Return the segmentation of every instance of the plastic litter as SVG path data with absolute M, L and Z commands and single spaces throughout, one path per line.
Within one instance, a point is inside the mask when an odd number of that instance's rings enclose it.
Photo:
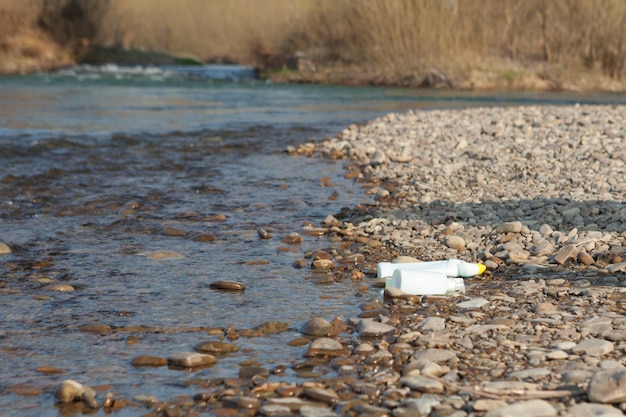
M 440 295 L 465 293 L 465 286 L 463 278 L 450 278 L 443 273 L 439 272 L 396 269 L 391 278 L 387 278 L 386 287 L 391 287 L 399 289 L 407 293 L 419 295 Z
M 448 277 L 469 277 L 482 274 L 486 269 L 485 265 L 478 263 L 471 263 L 457 259 L 449 259 L 449 260 L 426 262 L 402 263 L 380 262 L 377 266 L 377 270 L 378 278 L 382 278 L 391 277 L 396 269 L 416 271 L 421 271 L 438 272 L 444 274 Z

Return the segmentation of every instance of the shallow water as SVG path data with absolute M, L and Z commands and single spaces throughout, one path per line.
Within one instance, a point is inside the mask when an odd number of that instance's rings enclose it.
M 235 68 L 212 77 L 211 71 L 188 73 L 179 68 L 151 69 L 107 67 L 71 69 L 48 75 L 0 78 L 0 241 L 13 246 L 14 254 L 0 256 L 0 357 L 5 365 L 0 370 L 0 415 L 58 415 L 51 393 L 60 381 L 69 378 L 91 386 L 102 386 L 124 399 L 147 393 L 163 400 L 196 392 L 186 384 L 195 379 L 237 375 L 239 363 L 248 359 L 286 367 L 302 356 L 302 348 L 287 347 L 302 323 L 313 316 L 344 317 L 358 313 L 357 284 L 346 282 L 318 286 L 310 281 L 310 271 L 291 266 L 308 250 L 329 247 L 328 240 L 305 235 L 302 245 L 286 245 L 279 240 L 307 224 L 319 225 L 325 216 L 370 200 L 357 185 L 343 178 L 342 164 L 283 155 L 284 147 L 338 133 L 342 128 L 389 112 L 407 109 L 545 103 L 625 103 L 625 95 L 466 94 L 393 89 L 274 85 L 250 79 L 248 72 Z M 213 338 L 192 328 L 212 327 L 248 329 L 270 320 L 290 323 L 290 330 L 277 336 L 237 340 L 241 352 L 221 359 L 215 367 L 191 373 L 161 368 L 132 368 L 129 360 L 140 354 L 166 357 Z M 94 324 L 153 327 L 160 331 L 118 332 L 101 335 L 80 331 L 81 325 Z M 208 288 L 215 280 L 235 280 L 248 286 L 244 293 L 221 293 Z M 154 261 L 144 254 L 167 249 L 186 256 L 182 259 Z M 55 292 L 44 289 L 49 282 L 71 284 L 77 291 Z M 54 366 L 68 372 L 62 376 L 36 372 L 39 366 Z M 215 237 L 215 241 L 201 242 L 192 239 L 204 233 Z M 256 233 L 263 227 L 274 236 L 262 241 Z M 131 333 L 139 337 L 139 344 L 127 345 L 126 339 Z M 167 228 L 183 231 L 187 236 L 171 236 Z M 115 415 L 137 415 L 137 410 L 125 409 Z M 282 379 L 297 380 L 298 376 L 290 370 Z M 321 186 L 327 176 L 333 186 Z

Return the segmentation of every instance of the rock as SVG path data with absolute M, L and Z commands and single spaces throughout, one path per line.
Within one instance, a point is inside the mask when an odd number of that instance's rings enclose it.
M 90 408 L 96 408 L 97 404 L 95 391 L 89 387 L 83 385 L 73 380 L 64 380 L 57 388 L 55 392 L 55 400 L 60 403 L 64 403 L 81 401 Z
M 131 365 L 137 367 L 147 366 L 152 367 L 159 367 L 168 365 L 168 359 L 154 356 L 145 355 L 141 355 L 132 359 Z
M 208 354 L 204 354 L 193 352 L 181 352 L 168 357 L 168 365 L 181 368 L 195 368 L 208 367 L 214 365 L 217 361 L 216 357 Z
M 328 404 L 333 405 L 339 402 L 339 397 L 336 392 L 330 389 L 316 388 L 315 387 L 307 388 L 305 387 L 303 391 L 304 396 L 315 401 L 320 401 Z
M 68 292 L 75 291 L 75 289 L 72 285 L 60 283 L 53 283 L 55 284 L 50 284 L 43 287 L 43 290 L 49 291 Z
M 575 354 L 581 354 L 595 356 L 602 356 L 607 354 L 613 351 L 614 347 L 613 343 L 606 340 L 600 339 L 587 339 L 577 344 L 571 351 Z
M 83 332 L 96 333 L 108 333 L 112 332 L 112 327 L 108 325 L 104 324 L 94 323 L 90 323 L 92 324 L 86 324 L 82 326 L 79 327 L 79 330 Z
M 626 369 L 604 369 L 595 373 L 591 379 L 587 391 L 587 395 L 590 401 L 600 403 L 619 403 L 626 402 Z
M 245 291 L 246 287 L 244 284 L 238 282 L 232 281 L 227 281 L 221 280 L 211 283 L 209 286 L 211 289 L 225 291 L 241 292 Z
M 272 237 L 270 233 L 264 229 L 259 229 L 257 233 L 261 239 L 271 239 Z
M 263 334 L 276 334 L 281 333 L 285 331 L 289 328 L 289 323 L 273 321 L 269 321 L 255 327 L 254 326 L 254 330 Z
M 419 375 L 417 376 L 409 376 L 400 378 L 399 382 L 404 386 L 408 387 L 412 390 L 424 393 L 428 393 L 441 394 L 444 392 L 444 385 L 440 382 L 434 379 Z
M 456 308 L 462 311 L 469 310 L 479 309 L 489 304 L 489 301 L 483 298 L 479 297 L 480 298 L 475 298 L 467 301 L 456 304 Z
M 324 357 L 333 357 L 348 356 L 349 352 L 344 348 L 342 344 L 332 339 L 323 337 L 325 338 L 319 338 L 313 341 L 309 347 L 305 354 L 306 357 L 316 357 L 320 356 Z
M 234 344 L 220 341 L 210 341 L 206 342 L 200 343 L 194 346 L 194 350 L 201 353 L 206 353 L 216 355 L 222 355 L 239 351 L 239 346 Z
M 548 417 L 555 416 L 558 414 L 556 409 L 548 402 L 544 400 L 536 399 L 538 400 L 531 400 L 518 402 L 504 407 L 494 409 L 486 413 L 484 417 Z
M 206 233 L 202 233 L 191 238 L 192 241 L 201 242 L 212 242 L 216 240 L 216 237 L 210 234 Z
M 462 237 L 454 235 L 451 235 L 446 238 L 446 245 L 450 248 L 456 250 L 460 252 L 464 251 L 466 246 L 466 241 Z
M 12 253 L 12 251 L 10 247 L 6 244 L 2 242 L 0 242 L 0 255 L 8 254 Z
M 378 337 L 389 334 L 393 334 L 397 332 L 397 329 L 393 326 L 375 321 L 372 319 L 363 319 L 358 322 L 357 326 L 357 330 L 361 337 Z
M 554 260 L 559 264 L 564 264 L 568 261 L 572 260 L 573 261 L 577 260 L 578 253 L 578 249 L 576 245 L 572 244 L 568 244 L 561 248 L 554 257 Z
M 310 320 L 309 320 L 301 327 L 300 332 L 301 334 L 318 337 L 325 336 L 329 334 L 332 330 L 332 324 L 323 318 L 316 317 Z
M 155 260 L 162 260 L 181 259 L 185 258 L 185 256 L 179 253 L 171 251 L 163 250 L 158 250 L 160 251 L 155 251 L 147 253 L 146 252 L 146 256 L 150 259 Z
M 602 404 L 588 403 L 580 403 L 572 406 L 567 410 L 568 414 L 574 417 L 623 417 L 624 413 L 619 409 L 612 406 Z
M 250 379 L 256 376 L 266 377 L 270 375 L 269 371 L 266 368 L 258 366 L 242 366 L 239 370 L 239 378 Z
M 521 222 L 519 221 L 514 221 L 510 222 L 507 222 L 502 224 L 497 227 L 496 231 L 501 234 L 512 233 L 520 233 L 522 230 L 523 226 Z
M 434 349 L 430 348 L 417 351 L 413 356 L 414 360 L 425 359 L 437 363 L 453 361 L 454 362 L 458 361 L 457 355 L 454 351 L 446 349 Z
M 302 243 L 303 239 L 302 238 L 298 233 L 294 232 L 287 235 L 289 236 L 284 237 L 281 241 L 286 244 L 296 245 Z
M 489 399 L 480 399 L 475 401 L 472 405 L 473 410 L 478 411 L 488 411 L 500 408 L 506 407 L 507 405 L 506 401 L 501 400 Z
M 428 317 L 419 324 L 418 328 L 422 331 L 440 331 L 445 329 L 445 319 L 441 317 Z

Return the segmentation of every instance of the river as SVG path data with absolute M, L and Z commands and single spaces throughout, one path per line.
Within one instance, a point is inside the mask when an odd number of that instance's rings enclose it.
M 329 247 L 327 239 L 303 234 L 303 225 L 318 226 L 327 215 L 371 200 L 357 184 L 344 178 L 342 163 L 284 155 L 285 147 L 339 133 L 344 127 L 395 111 L 476 106 L 587 103 L 591 104 L 626 103 L 625 94 L 488 94 L 379 88 L 273 84 L 254 79 L 250 69 L 240 67 L 163 68 L 75 67 L 52 74 L 0 77 L 0 241 L 10 246 L 13 253 L 0 256 L 0 360 L 0 415 L 41 416 L 68 415 L 54 405 L 53 390 L 65 378 L 99 388 L 99 400 L 109 391 L 124 399 L 148 394 L 162 400 L 194 393 L 193 380 L 237 376 L 240 363 L 247 361 L 288 367 L 280 379 L 298 381 L 301 377 L 288 366 L 301 357 L 301 348 L 286 345 L 298 336 L 297 329 L 311 317 L 346 317 L 359 312 L 356 304 L 379 293 L 361 294 L 358 283 L 314 284 L 309 270 L 292 267 L 307 251 Z M 240 338 L 240 352 L 220 359 L 214 367 L 195 372 L 177 371 L 166 367 L 134 368 L 129 363 L 136 355 L 170 356 L 211 338 L 199 327 L 249 329 L 269 321 L 289 322 L 290 330 L 270 338 Z M 244 293 L 215 292 L 209 285 L 218 280 L 233 280 L 248 286 Z M 185 256 L 179 259 L 153 260 L 147 254 L 168 250 Z M 294 232 L 301 233 L 304 242 L 295 246 L 280 241 Z M 84 331 L 86 325 L 107 325 L 113 330 L 101 333 Z M 148 412 L 127 407 L 114 415 L 131 416 Z M 75 291 L 52 291 L 52 284 L 70 284 Z M 259 239 L 258 230 L 267 229 L 273 239 Z M 118 330 L 139 325 L 137 332 Z M 55 374 L 47 366 L 65 372 Z

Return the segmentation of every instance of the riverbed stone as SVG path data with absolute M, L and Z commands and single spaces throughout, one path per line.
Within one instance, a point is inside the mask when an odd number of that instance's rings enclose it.
M 236 344 L 220 341 L 206 341 L 198 344 L 194 346 L 194 350 L 201 353 L 206 353 L 214 355 L 222 355 L 239 351 L 239 346 L 235 345 Z
M 9 245 L 5 244 L 7 243 L 0 242 L 0 255 L 3 255 L 12 253 L 12 251 Z
M 376 321 L 372 319 L 363 319 L 358 322 L 357 326 L 357 330 L 361 337 L 378 337 L 389 334 L 393 334 L 397 332 L 397 330 L 394 326 L 386 324 Z
M 609 353 L 614 350 L 614 344 L 608 340 L 591 338 L 593 339 L 583 340 L 574 347 L 572 348 L 572 352 L 576 354 L 582 354 L 594 356 L 603 356 Z
M 168 364 L 172 366 L 183 368 L 197 368 L 206 367 L 214 365 L 217 361 L 216 357 L 212 355 L 193 352 L 181 352 L 172 355 L 168 357 Z
M 595 373 L 590 380 L 587 392 L 590 401 L 600 403 L 619 403 L 626 402 L 626 369 L 617 368 L 619 369 L 607 369 L 601 370 Z
M 315 340 L 311 343 L 305 354 L 306 357 L 315 357 L 320 356 L 333 357 L 348 356 L 349 352 L 344 348 L 342 344 L 335 340 L 327 337 L 323 337 Z
M 556 416 L 558 413 L 556 409 L 548 402 L 540 399 L 530 400 L 517 402 L 513 404 L 491 410 L 486 413 L 484 417 L 549 417 Z

